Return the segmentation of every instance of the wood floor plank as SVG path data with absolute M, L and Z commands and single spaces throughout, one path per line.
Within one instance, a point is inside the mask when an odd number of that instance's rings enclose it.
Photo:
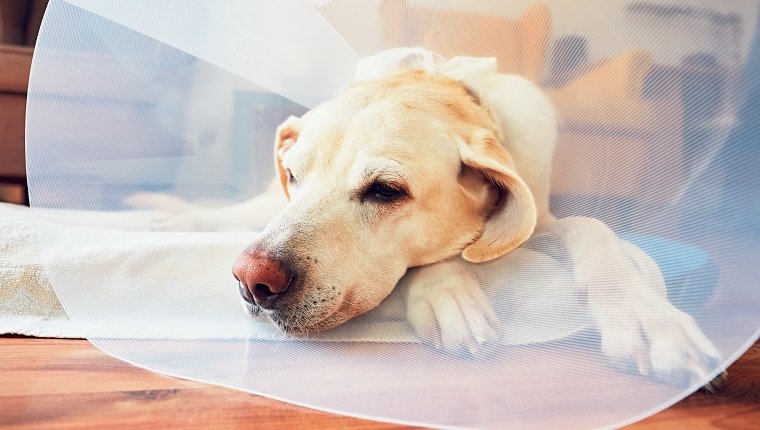
M 4 412 L 0 420 L 0 428 L 56 429 L 77 428 L 130 428 L 238 428 L 247 425 L 263 428 L 305 428 L 315 426 L 322 428 L 368 429 L 393 428 L 392 426 L 322 413 L 227 389 L 201 386 L 203 387 L 179 389 L 118 391 L 101 393 L 81 393 L 64 395 L 12 396 L 2 398 Z
M 104 354 L 84 340 L 76 340 L 0 337 L 0 428 L 47 429 L 88 428 L 238 428 L 246 426 L 261 428 L 285 429 L 310 427 L 350 429 L 392 429 L 398 426 L 333 415 L 229 389 L 164 376 L 135 367 Z
M 157 390 L 179 388 L 189 386 L 187 381 L 174 378 L 144 378 L 143 370 L 107 356 L 84 340 L 21 338 L 6 338 L 0 340 L 0 369 L 13 369 L 13 372 L 0 370 L 3 382 L 0 386 L 0 396 L 16 395 L 29 396 L 50 394 L 94 393 L 108 391 L 148 390 Z M 104 386 L 103 381 L 108 381 Z
M 134 367 L 104 354 L 84 340 L 76 340 L 0 337 L 0 428 L 18 429 L 123 428 L 238 428 L 242 427 L 286 429 L 297 428 L 389 429 L 403 427 L 324 413 L 233 390 L 160 375 Z M 630 427 L 634 429 L 754 429 L 760 421 L 760 342 L 729 369 L 730 377 L 717 394 L 696 393 L 672 407 Z

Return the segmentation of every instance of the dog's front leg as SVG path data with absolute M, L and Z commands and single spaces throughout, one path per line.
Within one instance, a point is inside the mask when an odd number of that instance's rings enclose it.
M 719 352 L 702 332 L 692 317 L 679 310 L 668 301 L 663 277 L 656 263 L 638 247 L 617 237 L 609 227 L 595 219 L 580 217 L 568 217 L 557 221 L 546 227 L 561 238 L 568 250 L 577 286 L 587 291 L 590 310 L 601 336 L 602 351 L 615 365 L 626 367 L 631 366 L 641 374 L 650 375 L 665 381 L 678 384 L 704 381 L 720 360 Z
M 478 278 L 458 256 L 445 261 L 409 270 L 399 283 L 399 288 L 404 289 L 407 317 L 418 336 L 435 347 L 454 352 L 468 351 L 473 354 L 481 353 L 488 344 L 492 345 L 499 341 L 502 332 L 500 323 L 489 301 L 482 291 Z

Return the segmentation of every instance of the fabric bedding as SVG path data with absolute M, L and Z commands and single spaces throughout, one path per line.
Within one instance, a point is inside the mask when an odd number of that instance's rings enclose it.
M 231 339 L 287 339 L 264 320 L 251 320 L 242 310 L 236 283 L 229 272 L 236 255 L 255 237 L 253 232 L 198 233 L 149 232 L 151 215 L 145 212 L 109 213 L 50 211 L 0 204 L 0 332 L 49 337 L 100 338 L 157 338 L 180 339 L 208 338 Z M 558 256 L 540 252 L 541 244 L 537 242 L 532 250 L 528 245 L 504 259 L 474 266 L 485 289 L 495 303 L 505 326 L 504 344 L 526 344 L 562 338 L 587 326 L 588 318 L 572 288 L 558 288 L 556 283 L 567 283 L 573 275 Z M 308 336 L 313 340 L 339 341 L 413 342 L 417 339 L 403 318 L 403 299 L 393 295 L 379 308 L 323 334 Z

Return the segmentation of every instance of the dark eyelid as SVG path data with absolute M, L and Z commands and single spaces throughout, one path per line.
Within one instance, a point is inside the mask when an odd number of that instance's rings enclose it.
M 404 184 L 397 181 L 389 181 L 378 178 L 371 181 L 364 186 L 358 194 L 359 201 L 364 202 L 368 200 L 380 203 L 394 203 L 408 198 L 409 196 L 408 188 Z M 386 198 L 378 198 L 378 194 L 383 194 L 384 192 L 390 195 Z
M 288 178 L 288 182 L 291 183 L 297 183 L 297 179 L 296 177 L 289 168 L 286 168 L 286 173 Z
M 355 190 L 352 199 L 362 202 L 369 199 L 385 202 L 385 203 L 397 201 L 411 197 L 411 192 L 410 185 L 400 169 L 401 163 L 391 159 L 388 165 L 380 167 L 369 167 L 365 169 L 361 183 Z M 386 189 L 391 192 L 395 192 L 400 194 L 394 198 L 386 200 L 374 199 L 370 196 L 372 187 Z

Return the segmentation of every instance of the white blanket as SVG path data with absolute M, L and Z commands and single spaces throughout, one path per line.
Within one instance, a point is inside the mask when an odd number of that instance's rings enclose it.
M 0 332 L 52 337 L 192 339 L 196 338 L 251 339 L 283 339 L 282 335 L 265 320 L 251 320 L 243 312 L 236 283 L 231 274 L 231 265 L 237 255 L 254 237 L 256 233 L 164 233 L 145 231 L 119 231 L 105 228 L 77 227 L 71 224 L 120 226 L 131 229 L 148 226 L 150 215 L 144 212 L 114 214 L 108 213 L 41 212 L 9 205 L 0 205 Z M 559 261 L 549 255 L 526 248 L 514 253 L 508 258 L 474 266 L 504 318 L 506 344 L 523 344 L 559 339 L 587 325 L 587 313 L 576 299 L 572 288 L 558 288 L 558 284 L 570 282 L 572 275 Z M 324 340 L 411 342 L 417 339 L 401 315 L 403 301 L 393 297 L 383 306 L 336 329 L 308 338 Z

